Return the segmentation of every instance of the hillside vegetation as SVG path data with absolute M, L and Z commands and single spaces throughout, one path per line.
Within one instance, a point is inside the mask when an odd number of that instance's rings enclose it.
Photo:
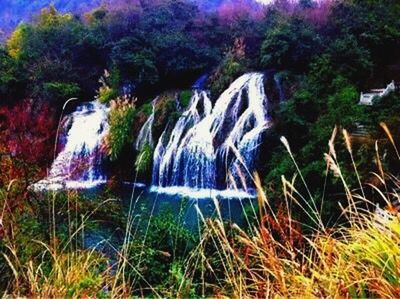
M 360 92 L 384 87 L 393 80 L 400 82 L 400 2 L 390 0 L 301 0 L 297 2 L 278 0 L 266 7 L 249 1 L 220 1 L 151 0 L 128 4 L 123 1 L 102 6 L 96 1 L 54 1 L 53 7 L 34 1 L 14 1 L 0 6 L 0 18 L 11 32 L 0 49 L 0 250 L 0 290 L 14 296 L 53 297 L 125 297 L 129 296 L 178 297 L 214 296 L 241 297 L 398 297 L 400 278 L 398 271 L 399 220 L 395 203 L 399 200 L 400 159 L 398 145 L 400 138 L 400 92 L 398 88 L 384 97 L 375 99 L 372 106 L 359 105 Z M 203 221 L 198 235 L 188 231 L 172 212 L 156 216 L 142 207 L 130 206 L 144 217 L 135 217 L 132 210 L 126 211 L 115 195 L 125 180 L 150 180 L 153 149 L 146 145 L 139 153 L 134 148 L 139 129 L 152 112 L 152 100 L 158 96 L 159 100 L 155 106 L 154 137 L 157 141 L 166 126 L 173 126 L 182 113 L 176 106 L 187 107 L 193 82 L 205 73 L 212 103 L 240 75 L 251 71 L 265 72 L 267 90 L 274 80 L 279 81 L 284 100 L 279 102 L 276 89 L 270 93 L 272 127 L 265 135 L 253 180 L 258 192 L 258 206 L 246 207 L 246 228 L 219 219 Z M 34 193 L 28 186 L 44 177 L 54 158 L 60 116 L 70 113 L 79 103 L 95 99 L 110 107 L 109 119 L 110 131 L 102 149 L 109 159 L 106 165 L 110 179 L 103 194 L 89 200 L 85 194 L 73 191 L 53 194 Z M 115 229 L 123 244 L 113 247 L 114 258 L 84 247 L 85 231 L 95 230 L 103 223 Z M 378 203 L 390 216 L 384 223 L 374 212 Z M 31 20 L 17 25 L 13 22 L 20 19 Z

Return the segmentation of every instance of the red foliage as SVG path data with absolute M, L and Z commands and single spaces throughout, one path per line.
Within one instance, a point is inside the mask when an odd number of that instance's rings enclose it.
M 281 13 L 285 15 L 290 16 L 294 14 L 298 14 L 311 23 L 317 26 L 323 26 L 327 21 L 332 7 L 334 3 L 334 0 L 318 0 L 311 2 L 313 3 L 312 7 L 306 8 L 301 6 L 301 5 L 298 1 L 286 0 L 276 0 L 271 4 L 271 8 L 277 10 Z
M 297 2 L 295 2 L 291 0 L 275 0 L 271 5 L 271 7 L 272 9 L 280 11 L 282 13 L 289 15 L 294 14 L 292 13 L 296 10 Z
M 333 4 L 333 0 L 319 0 L 314 7 L 307 9 L 303 12 L 305 18 L 315 25 L 320 26 L 325 25 L 328 19 Z
M 275 267 L 278 262 L 278 259 L 294 259 L 298 261 L 300 266 L 302 266 L 302 256 L 297 252 L 302 252 L 305 246 L 304 237 L 300 223 L 293 219 L 288 214 L 288 210 L 282 204 L 278 209 L 275 215 L 267 214 L 261 215 L 261 220 L 259 228 L 260 243 L 259 244 L 263 249 L 265 256 L 263 266 L 268 268 Z M 250 244 L 243 247 L 241 251 L 244 257 L 244 262 L 247 267 L 253 269 L 259 266 L 258 264 L 260 260 L 257 258 L 260 247 Z M 257 294 L 256 298 L 262 298 L 266 297 L 267 288 L 266 284 L 262 283 L 257 284 Z M 252 258 L 256 255 L 256 259 Z
M 275 242 L 282 244 L 282 248 L 277 246 L 276 249 L 278 256 L 285 256 L 289 255 L 288 249 L 290 249 L 293 254 L 298 249 L 303 248 L 304 244 L 304 238 L 301 227 L 300 223 L 293 219 L 287 214 L 287 210 L 281 206 L 278 210 L 275 217 L 269 214 L 264 215 L 261 223 L 260 232 L 263 242 L 266 246 L 270 246 L 275 247 Z M 281 249 L 285 247 L 285 250 Z
M 235 1 L 224 1 L 218 8 L 217 12 L 221 23 L 227 25 L 231 24 L 241 19 L 250 18 L 258 20 L 262 18 L 264 14 L 263 6 L 260 4 L 250 0 L 237 0 Z
M 33 176 L 40 175 L 51 159 L 55 123 L 50 110 L 46 105 L 34 105 L 32 100 L 26 100 L 10 108 L 6 107 L 0 108 L 0 162 L 2 166 L 2 176 L 0 180 L 3 184 L 15 179 L 22 179 L 28 184 L 33 178 Z

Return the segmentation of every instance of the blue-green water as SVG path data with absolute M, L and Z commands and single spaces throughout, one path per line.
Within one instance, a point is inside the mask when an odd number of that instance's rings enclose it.
M 247 217 L 251 217 L 254 213 L 256 201 L 253 196 L 238 193 L 238 197 L 226 197 L 225 195 L 234 196 L 234 192 L 229 193 L 225 192 L 217 192 L 210 190 L 191 193 L 192 197 L 186 196 L 172 192 L 166 193 L 153 191 L 149 188 L 143 185 L 125 183 L 114 196 L 121 199 L 120 203 L 127 217 L 131 216 L 133 223 L 130 231 L 134 231 L 141 225 L 146 225 L 156 217 L 168 214 L 173 216 L 174 221 L 194 234 L 199 234 L 206 218 L 222 218 L 223 221 L 235 223 L 244 228 L 248 223 Z M 108 225 L 100 225 L 98 230 L 87 231 L 85 237 L 85 247 L 90 248 L 96 247 L 100 251 L 112 256 L 113 248 L 117 248 L 122 243 L 126 227 L 122 228 L 115 227 Z M 104 188 L 97 188 L 83 191 L 89 198 L 103 192 Z
M 241 225 L 246 225 L 247 222 L 244 213 L 252 210 L 251 206 L 255 204 L 255 200 L 254 196 L 241 194 L 237 197 L 225 197 L 225 195 L 234 196 L 234 192 L 228 193 L 219 193 L 203 191 L 195 192 L 191 195 L 198 194 L 191 197 L 175 193 L 164 193 L 153 191 L 145 186 L 126 184 L 123 189 L 122 193 L 123 204 L 135 214 L 140 216 L 141 212 L 144 209 L 152 215 L 158 215 L 166 211 L 172 212 L 185 227 L 191 230 L 197 229 L 199 224 L 201 225 L 204 219 L 212 217 L 222 218 L 225 221 L 234 222 Z M 220 216 L 217 211 L 216 205 L 219 205 Z

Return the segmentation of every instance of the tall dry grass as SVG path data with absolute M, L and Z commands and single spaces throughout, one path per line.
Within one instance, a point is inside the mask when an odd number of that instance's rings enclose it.
M 115 281 L 119 279 L 114 272 L 115 265 L 111 263 L 109 258 L 96 249 L 100 243 L 92 248 L 84 248 L 85 231 L 92 216 L 104 205 L 115 200 L 110 199 L 100 202 L 97 207 L 83 214 L 77 212 L 79 203 L 77 195 L 73 192 L 67 192 L 67 202 L 63 204 L 67 210 L 67 226 L 68 232 L 63 241 L 57 233 L 59 221 L 59 212 L 56 208 L 57 193 L 51 193 L 46 196 L 48 203 L 48 230 L 44 237 L 38 233 L 38 239 L 26 240 L 21 245 L 21 239 L 7 235 L 3 236 L 1 254 L 13 274 L 10 280 L 4 296 L 12 295 L 14 297 L 26 296 L 36 298 L 58 298 L 101 297 L 107 296 L 111 291 L 117 294 L 129 293 L 126 286 L 120 284 L 116 285 Z M 19 230 L 19 224 L 10 222 L 9 226 L 11 230 Z M 32 227 L 33 232 L 38 229 Z
M 154 205 L 149 217 L 144 224 L 146 228 L 144 235 L 139 235 L 138 222 L 139 198 L 134 197 L 135 191 L 133 188 L 130 203 L 122 244 L 113 244 L 111 240 L 104 239 L 90 248 L 84 247 L 86 231 L 92 222 L 94 216 L 99 209 L 116 200 L 111 198 L 98 202 L 92 210 L 82 209 L 79 195 L 74 191 L 66 193 L 66 202 L 61 204 L 67 213 L 66 217 L 68 234 L 65 240 L 60 240 L 59 231 L 59 212 L 60 204 L 56 204 L 59 193 L 55 192 L 46 193 L 41 200 L 47 200 L 46 207 L 48 211 L 48 225 L 45 238 L 34 240 L 29 240 L 29 244 L 21 244 L 19 240 L 6 236 L 1 240 L 4 247 L 0 249 L 0 254 L 11 271 L 12 275 L 4 296 L 20 297 L 25 296 L 37 298 L 79 298 L 83 297 L 96 298 L 125 298 L 137 294 L 144 294 L 159 298 L 165 297 L 165 294 L 176 294 L 173 290 L 162 289 L 148 283 L 147 278 L 142 272 L 150 226 L 154 216 Z M 131 242 L 140 238 L 141 247 L 132 248 Z M 28 250 L 23 246 L 32 246 L 32 243 L 36 245 L 35 252 Z M 107 246 L 109 250 L 108 255 L 103 254 L 100 247 Z M 18 223 L 9 222 L 10 227 L 17 230 Z M 139 256 L 133 264 L 132 255 Z M 4 202 L 3 212 L 8 202 Z M 29 259 L 25 260 L 27 253 Z
M 190 259 L 190 265 L 195 269 L 200 262 L 202 267 L 214 275 L 214 283 L 213 288 L 219 296 L 237 298 L 342 298 L 400 298 L 400 219 L 397 208 L 392 204 L 400 199 L 400 188 L 399 179 L 385 173 L 380 158 L 378 144 L 376 144 L 377 161 L 379 172 L 373 174 L 383 186 L 383 191 L 374 185 L 370 185 L 386 204 L 386 208 L 367 209 L 375 206 L 367 197 L 354 160 L 351 139 L 346 130 L 342 131 L 346 149 L 349 153 L 359 186 L 356 190 L 351 190 L 340 168 L 337 154 L 334 145 L 338 132 L 336 128 L 329 143 L 329 150 L 325 157 L 327 168 L 342 182 L 347 205 L 341 207 L 343 216 L 346 220 L 332 227 L 325 227 L 321 219 L 320 212 L 296 162 L 286 139 L 282 138 L 283 143 L 296 166 L 298 176 L 306 192 L 305 197 L 297 190 L 293 181 L 282 178 L 284 201 L 278 211 L 273 209 L 263 190 L 258 175 L 253 176 L 257 187 L 259 211 L 253 210 L 254 215 L 258 220 L 246 231 L 236 225 L 227 228 L 221 216 L 212 221 L 203 218 L 206 229 L 196 252 Z M 297 205 L 313 222 L 311 233 L 303 234 L 301 222 L 295 220 L 291 213 L 293 205 Z M 217 252 L 214 256 L 219 261 L 211 263 L 208 258 L 205 243 L 212 243 Z M 381 124 L 397 154 L 398 152 L 394 139 L 386 125 Z M 394 187 L 391 192 L 386 191 L 388 179 Z M 218 212 L 218 201 L 214 202 Z
M 55 234 L 56 212 L 53 199 L 49 199 L 50 231 L 50 243 L 37 242 L 43 249 L 43 259 L 36 259 L 21 265 L 18 252 L 11 242 L 3 254 L 15 277 L 10 283 L 8 294 L 43 298 L 80 297 L 128 297 L 133 293 L 140 294 L 141 290 L 133 289 L 139 281 L 147 296 L 156 297 L 186 298 L 195 293 L 201 297 L 254 298 L 339 298 L 361 297 L 400 298 L 400 221 L 393 201 L 399 200 L 400 180 L 386 173 L 380 159 L 379 148 L 376 144 L 378 172 L 373 174 L 384 188 L 370 185 L 386 204 L 386 209 L 366 209 L 375 205 L 367 197 L 353 157 L 351 139 L 346 131 L 342 131 L 345 143 L 359 186 L 353 191 L 347 183 L 339 164 L 339 159 L 334 146 L 338 133 L 336 128 L 329 143 L 329 150 L 325 157 L 327 168 L 343 183 L 346 205 L 341 206 L 344 221 L 332 227 L 326 227 L 321 216 L 322 207 L 317 205 L 314 196 L 309 189 L 286 139 L 281 139 L 297 170 L 297 178 L 305 191 L 305 196 L 297 189 L 296 178 L 290 181 L 282 176 L 283 198 L 282 205 L 276 210 L 264 192 L 259 177 L 254 174 L 254 182 L 258 191 L 257 207 L 252 206 L 252 211 L 246 215 L 247 219 L 253 218 L 246 230 L 234 224 L 227 226 L 222 217 L 218 201 L 214 200 L 217 215 L 216 219 L 206 219 L 198 208 L 200 220 L 204 225 L 198 245 L 183 262 L 184 268 L 171 269 L 174 285 L 168 287 L 152 286 L 142 272 L 142 262 L 145 257 L 145 251 L 137 253 L 139 258 L 136 264 L 132 264 L 129 242 L 137 238 L 135 225 L 137 199 L 132 197 L 123 245 L 115 250 L 117 259 L 112 265 L 109 259 L 94 250 L 82 250 L 76 243 L 76 238 L 84 234 L 85 226 L 93 211 L 83 217 L 73 214 L 67 216 L 71 223 L 67 245 L 57 243 Z M 313 228 L 309 234 L 302 231 L 303 223 L 291 214 L 295 205 L 311 220 Z M 390 142 L 397 151 L 395 141 L 388 128 L 382 124 Z M 389 179 L 395 188 L 388 191 Z M 147 229 L 142 242 L 144 248 L 148 231 Z M 72 199 L 67 205 L 75 205 Z M 127 272 L 133 273 L 127 280 Z

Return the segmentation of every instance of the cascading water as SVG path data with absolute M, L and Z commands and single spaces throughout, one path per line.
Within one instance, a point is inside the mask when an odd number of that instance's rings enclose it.
M 153 161 L 153 165 L 152 182 L 159 182 L 159 173 L 160 163 L 165 152 L 165 148 L 164 144 L 166 143 L 165 138 L 166 140 L 166 134 L 168 130 L 168 126 L 162 134 L 156 147 L 154 151 Z
M 68 131 L 65 137 L 65 143 L 63 148 L 56 158 L 52 165 L 47 178 L 35 184 L 33 187 L 38 190 L 53 190 L 77 188 L 90 188 L 98 185 L 104 183 L 106 179 L 103 174 L 102 167 L 102 163 L 104 159 L 104 155 L 101 150 L 102 142 L 108 131 L 109 127 L 107 118 L 109 109 L 105 106 L 95 101 L 80 105 L 75 112 L 69 115 L 63 120 L 64 126 L 64 131 Z
M 135 144 L 137 152 L 138 151 L 142 150 L 145 145 L 148 145 L 152 147 L 154 146 L 153 138 L 152 134 L 153 134 L 152 130 L 155 117 L 155 108 L 157 101 L 158 97 L 152 101 L 152 113 L 142 127 L 137 138 L 136 145 Z
M 186 110 L 178 120 L 170 135 L 168 143 L 164 146 L 165 138 L 165 131 L 159 141 L 154 154 L 153 165 L 154 163 L 153 172 L 153 185 L 162 185 L 160 186 L 173 185 L 171 181 L 176 181 L 178 178 L 180 170 L 175 168 L 175 158 L 177 150 L 181 144 L 181 142 L 188 130 L 200 122 L 200 120 L 211 113 L 212 104 L 206 92 L 205 91 L 195 90 L 190 102 L 188 110 Z
M 165 144 L 165 138 L 160 138 L 154 156 L 153 181 L 153 188 L 161 192 L 179 192 L 179 190 L 216 190 L 231 190 L 238 194 L 240 189 L 249 191 L 247 187 L 251 185 L 249 178 L 263 133 L 271 124 L 268 114 L 268 101 L 264 88 L 264 75 L 260 73 L 249 73 L 238 78 L 219 98 L 213 107 L 205 91 L 195 90 L 188 110 L 181 116 L 171 134 L 169 141 Z

